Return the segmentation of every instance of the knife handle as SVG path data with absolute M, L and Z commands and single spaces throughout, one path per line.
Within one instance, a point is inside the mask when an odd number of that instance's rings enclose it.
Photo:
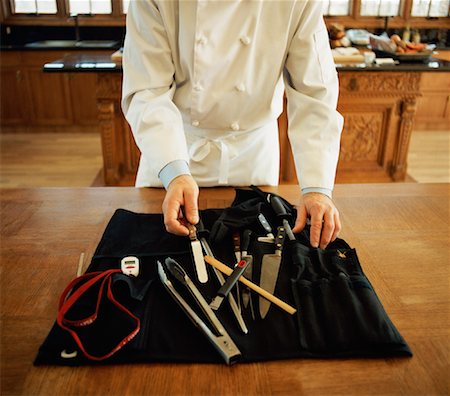
M 291 217 L 287 212 L 285 207 L 282 201 L 278 196 L 271 194 L 269 194 L 267 198 L 272 208 L 277 216 L 278 217 L 284 219 Z
M 272 233 L 273 230 L 272 229 L 266 218 L 263 213 L 259 213 L 261 214 L 258 214 L 258 219 L 260 223 L 266 232 L 267 234 Z
M 221 287 L 218 291 L 217 294 L 223 297 L 227 297 L 230 292 L 244 272 L 248 264 L 249 263 L 245 260 L 240 260 L 231 273 L 224 284 Z
M 247 252 L 250 244 L 251 234 L 252 236 L 252 231 L 248 229 L 245 229 L 242 236 L 241 245 L 241 249 L 240 247 L 241 252 Z

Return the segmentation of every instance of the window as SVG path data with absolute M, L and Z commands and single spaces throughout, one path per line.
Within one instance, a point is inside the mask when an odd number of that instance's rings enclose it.
M 27 14 L 31 13 L 42 14 L 57 14 L 57 9 L 56 0 L 11 0 L 11 9 L 14 14 L 19 14 L 23 13 Z
M 398 16 L 400 13 L 400 0 L 361 0 L 361 16 Z
M 69 12 L 72 14 L 111 14 L 112 10 L 111 0 L 69 0 Z
M 323 14 L 326 16 L 344 16 L 349 15 L 350 11 L 350 0 L 323 0 Z
M 418 17 L 445 17 L 450 15 L 449 11 L 450 5 L 450 0 L 413 0 L 412 8 L 411 12 L 411 16 Z

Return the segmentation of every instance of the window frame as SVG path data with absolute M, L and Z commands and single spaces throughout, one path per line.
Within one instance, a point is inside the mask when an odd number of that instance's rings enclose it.
M 68 0 L 57 0 L 58 12 L 52 15 L 48 14 L 42 15 L 13 14 L 10 5 L 10 1 L 2 1 L 0 12 L 0 23 L 13 26 L 18 25 L 65 26 L 70 26 L 74 23 L 68 17 Z M 410 15 L 412 7 L 412 0 L 402 0 L 401 10 L 401 15 L 389 18 L 388 23 L 389 28 L 403 28 L 408 25 L 412 28 L 419 28 L 423 29 L 432 28 L 448 28 L 450 17 L 413 17 Z M 361 0 L 352 0 L 350 7 L 350 16 L 326 16 L 324 17 L 327 24 L 334 23 L 341 23 L 347 28 L 376 29 L 385 27 L 385 17 L 359 16 Z M 89 16 L 79 15 L 79 22 L 80 26 L 125 26 L 126 15 L 122 13 L 122 0 L 112 0 L 112 13 L 108 14 Z

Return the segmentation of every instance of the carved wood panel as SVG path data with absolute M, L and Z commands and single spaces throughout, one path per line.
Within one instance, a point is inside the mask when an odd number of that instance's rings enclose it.
M 355 161 L 368 161 L 377 162 L 379 158 L 379 154 L 381 149 L 381 141 L 383 121 L 383 113 L 366 113 L 362 114 L 356 113 L 345 114 L 345 129 L 342 135 L 341 142 L 340 159 L 342 162 Z

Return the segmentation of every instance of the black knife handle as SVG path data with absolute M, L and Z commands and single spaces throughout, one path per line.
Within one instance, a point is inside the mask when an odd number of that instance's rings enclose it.
M 235 266 L 233 271 L 230 276 L 226 279 L 226 281 L 221 287 L 218 291 L 217 294 L 223 297 L 227 297 L 231 290 L 238 281 L 239 278 L 241 277 L 245 270 L 248 264 L 248 261 L 244 260 L 240 260 L 238 264 Z
M 278 218 L 285 219 L 287 219 L 291 217 L 287 212 L 285 207 L 282 201 L 278 196 L 271 194 L 269 194 L 267 198 L 271 206 Z
M 242 236 L 241 245 L 241 249 L 240 247 L 241 252 L 247 252 L 250 244 L 250 242 L 252 231 L 248 229 L 245 229 Z

